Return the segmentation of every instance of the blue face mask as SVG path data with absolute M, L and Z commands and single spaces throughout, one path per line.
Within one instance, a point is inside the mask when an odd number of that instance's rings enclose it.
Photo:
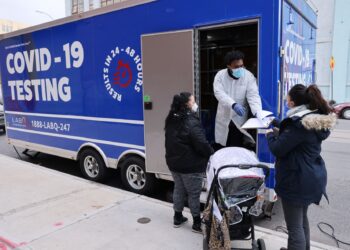
M 239 68 L 230 70 L 232 71 L 232 75 L 237 78 L 240 78 L 244 76 L 245 72 L 243 67 L 241 67 Z

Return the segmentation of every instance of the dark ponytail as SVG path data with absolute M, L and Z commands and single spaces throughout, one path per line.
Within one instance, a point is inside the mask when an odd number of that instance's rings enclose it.
M 321 92 L 317 86 L 313 84 L 314 85 L 310 85 L 306 90 L 306 94 L 308 101 L 310 111 L 311 110 L 316 110 L 316 108 L 319 112 L 319 113 L 327 115 L 331 112 L 331 108 L 328 103 L 323 97 L 321 93 Z
M 307 87 L 301 84 L 296 84 L 296 85 L 292 87 L 288 94 L 293 102 L 295 103 L 295 106 L 306 105 L 308 105 L 309 110 L 318 110 L 318 113 L 328 115 L 331 111 L 331 109 L 328 103 L 323 97 L 320 90 L 319 89 L 315 84 L 313 84 Z
M 308 104 L 308 100 L 306 94 L 306 89 L 307 89 L 304 85 L 300 84 L 296 84 L 289 90 L 288 94 L 292 101 L 294 102 L 295 106 L 306 105 Z
M 165 122 L 165 130 L 169 124 L 173 119 L 174 118 L 174 114 L 177 114 L 180 121 L 184 118 L 186 114 L 189 110 L 188 103 L 192 94 L 188 92 L 183 92 L 179 94 L 178 94 L 173 97 L 173 100 L 171 105 L 170 110 Z

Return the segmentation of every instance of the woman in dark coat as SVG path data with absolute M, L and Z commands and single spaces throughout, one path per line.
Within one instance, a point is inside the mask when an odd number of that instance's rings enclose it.
M 174 227 L 179 227 L 188 220 L 182 214 L 186 197 L 188 197 L 188 202 L 193 218 L 193 231 L 201 233 L 200 204 L 200 196 L 202 188 L 203 177 L 210 155 L 214 152 L 206 138 L 199 119 L 196 113 L 198 108 L 196 103 L 192 94 L 185 92 L 174 96 L 170 111 L 166 119 L 165 126 L 165 135 L 166 161 L 174 180 L 174 191 L 173 196 L 175 216 L 174 217 Z
M 278 129 L 268 131 L 267 135 L 269 148 L 276 157 L 276 185 L 275 189 L 278 195 L 281 199 L 285 218 L 289 235 L 288 240 L 288 250 L 301 250 L 310 249 L 310 235 L 307 214 L 308 206 L 313 203 L 318 205 L 323 195 L 327 198 L 326 194 L 327 174 L 324 161 L 321 156 L 321 144 L 330 134 L 330 129 L 336 124 L 336 118 L 328 104 L 323 98 L 319 89 L 314 84 L 307 87 L 298 83 L 289 92 L 287 98 L 287 104 L 290 109 L 287 114 L 287 118 L 281 122 Z

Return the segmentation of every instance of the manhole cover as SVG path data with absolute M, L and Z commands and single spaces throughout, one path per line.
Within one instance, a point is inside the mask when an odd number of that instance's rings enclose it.
M 140 218 L 136 221 L 141 224 L 146 224 L 150 222 L 151 220 L 152 219 L 145 217 L 141 217 L 143 218 Z

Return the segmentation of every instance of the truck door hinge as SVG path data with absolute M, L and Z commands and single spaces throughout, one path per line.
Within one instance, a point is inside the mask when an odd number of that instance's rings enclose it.
M 280 45 L 279 52 L 280 57 L 283 57 L 285 53 L 285 51 L 282 45 L 281 47 Z

